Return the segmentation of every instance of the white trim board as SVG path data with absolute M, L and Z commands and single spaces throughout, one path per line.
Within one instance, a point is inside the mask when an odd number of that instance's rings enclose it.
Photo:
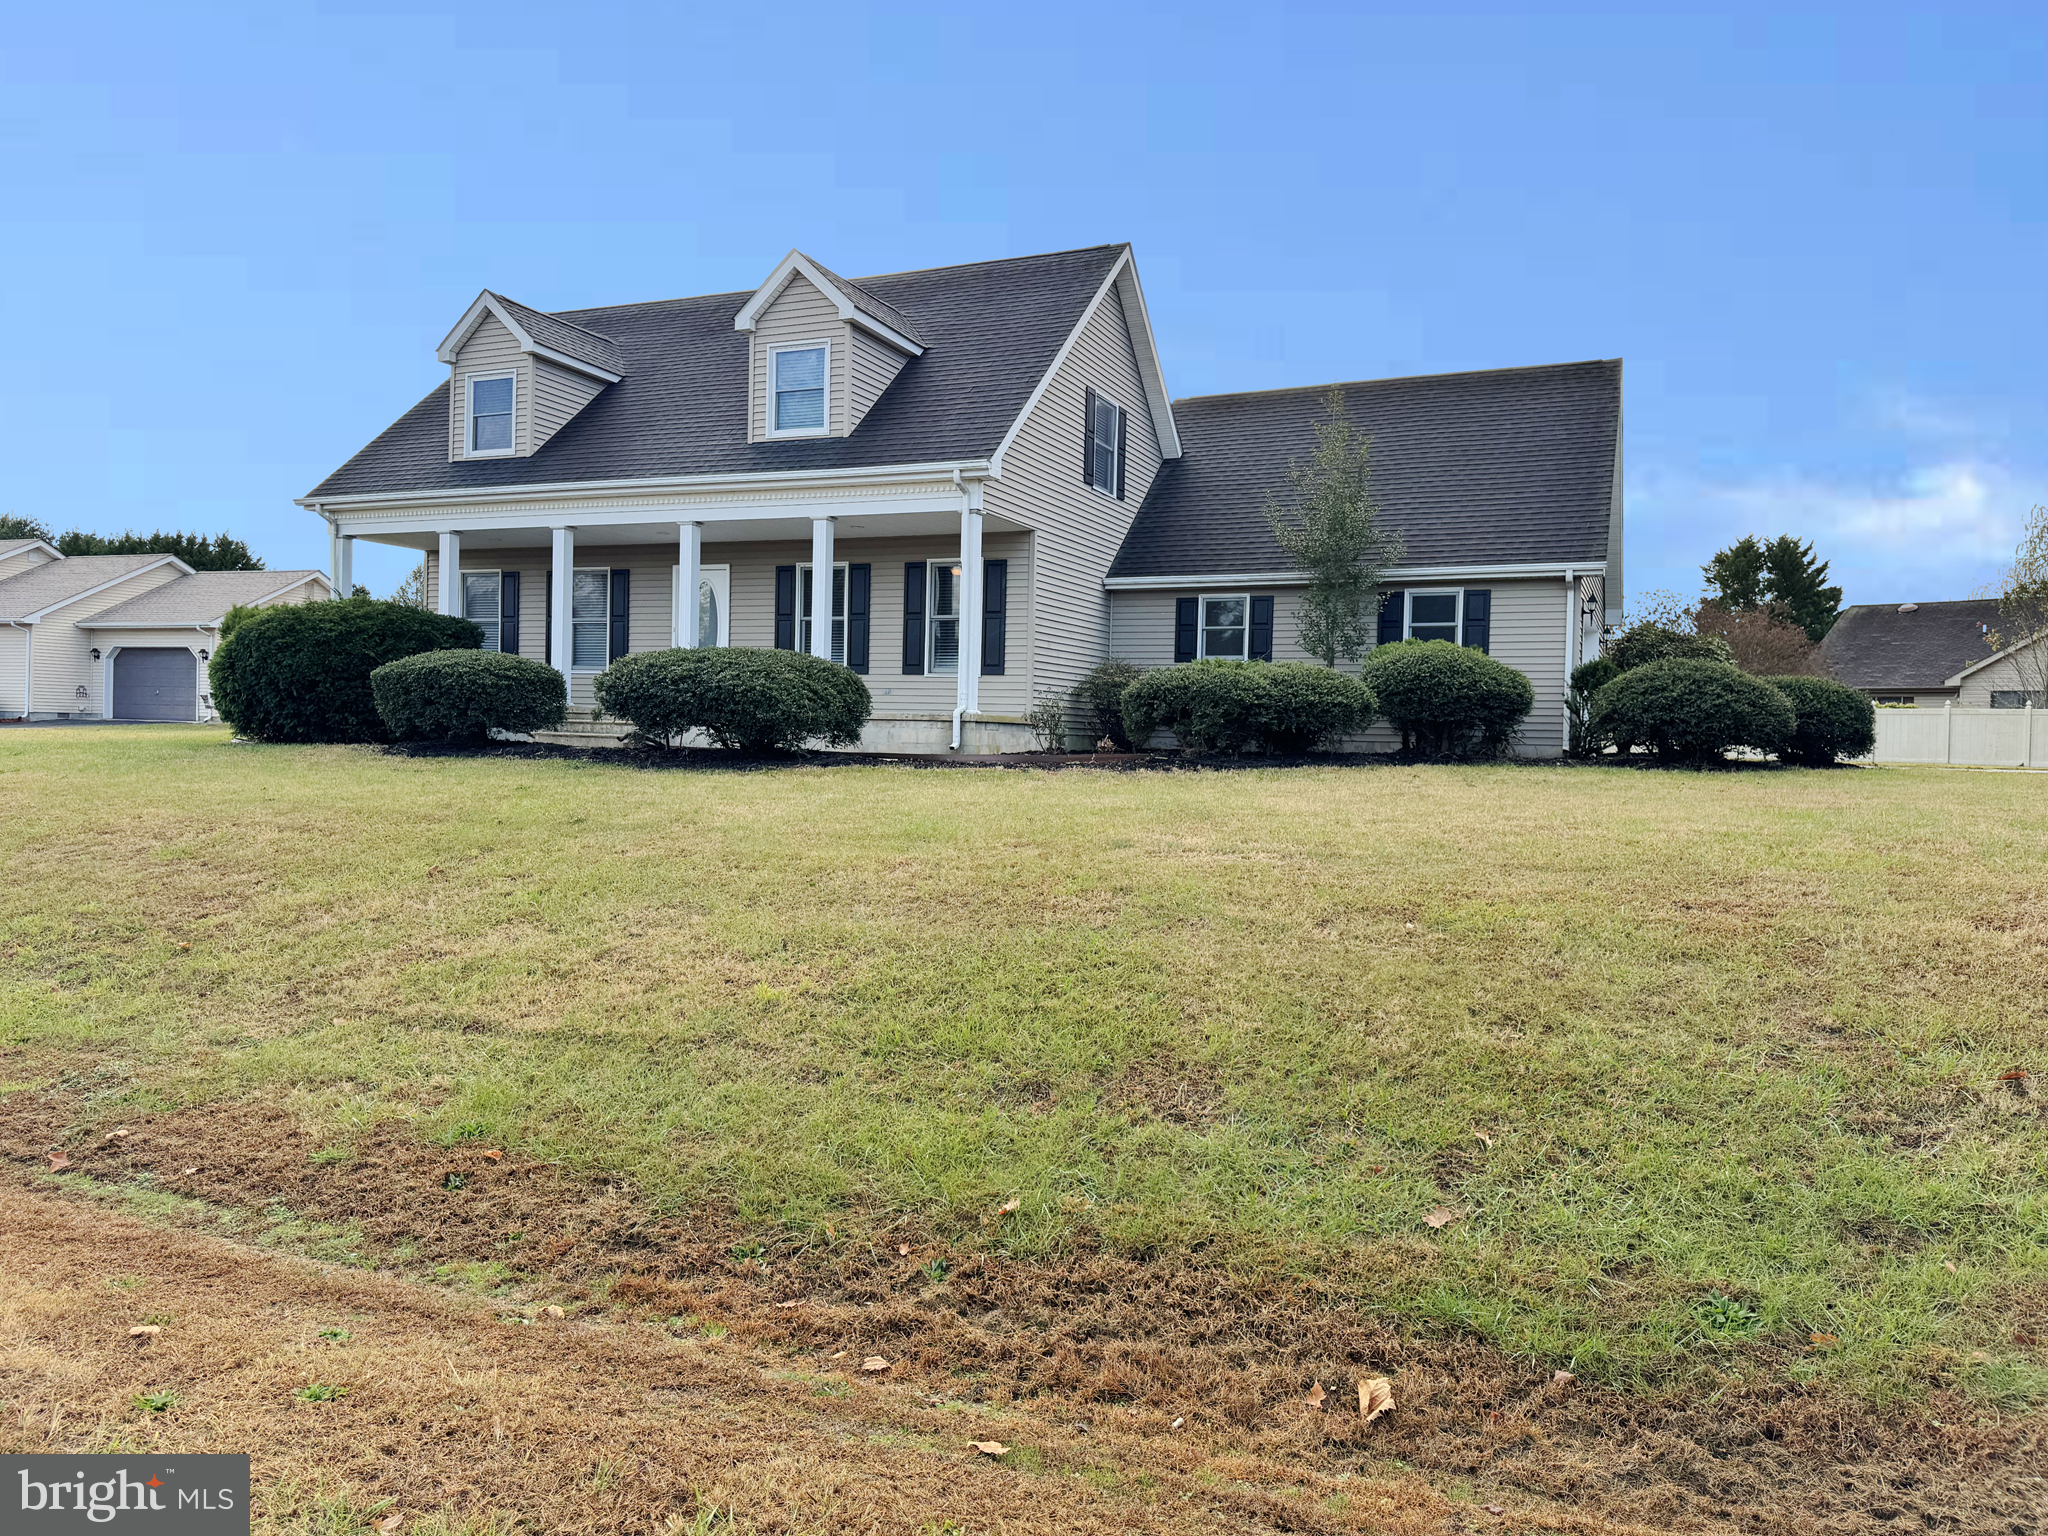
M 192 569 L 175 556 L 166 555 L 94 586 L 59 598 L 30 613 L 22 615 L 10 622 L 29 623 L 37 622 L 50 613 L 168 564 L 174 565 L 186 575 L 194 574 Z
M 484 289 L 437 348 L 438 360 L 451 365 L 457 360 L 462 347 L 486 315 L 494 316 L 512 335 L 520 351 L 544 357 L 550 361 L 609 384 L 618 382 L 624 376 L 542 346 L 536 342 L 493 292 Z M 563 325 L 580 330 L 573 322 L 562 321 Z
M 1568 574 L 1582 574 L 1599 568 L 1601 561 L 1566 564 L 1490 565 L 1388 568 L 1381 573 L 1381 585 L 1419 581 L 1456 581 L 1560 578 Z M 1102 585 L 1109 590 L 1158 590 L 1218 586 L 1307 586 L 1313 579 L 1301 570 L 1290 571 L 1121 577 L 1106 577 Z
M 780 294 L 792 277 L 800 273 L 832 304 L 841 320 L 858 325 L 912 357 L 921 356 L 925 349 L 881 320 L 862 309 L 811 259 L 793 248 L 737 313 L 733 322 L 735 331 L 751 333 L 756 329 L 761 314 Z

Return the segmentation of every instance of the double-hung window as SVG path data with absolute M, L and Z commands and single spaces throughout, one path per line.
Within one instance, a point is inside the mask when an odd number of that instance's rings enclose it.
M 848 564 L 835 562 L 831 570 L 829 659 L 844 664 L 846 657 L 846 608 Z M 807 564 L 798 567 L 799 596 L 797 650 L 807 653 L 812 651 L 814 599 L 813 567 Z
M 469 377 L 467 381 L 468 402 L 467 453 L 473 455 L 510 454 L 513 450 L 516 377 L 509 374 Z
M 959 561 L 941 560 L 929 562 L 927 588 L 927 644 L 926 669 L 928 673 L 957 675 L 960 663 L 960 642 L 962 567 Z
M 2048 708 L 2048 691 L 2019 689 L 2015 690 L 1992 690 L 1989 699 L 1990 707 L 1996 709 L 2024 709 L 2031 705 L 2038 708 Z
M 1089 483 L 1095 488 L 1111 495 L 1118 494 L 1122 437 L 1121 408 L 1105 396 L 1089 392 Z
M 483 572 L 464 572 L 462 577 L 464 617 L 478 624 L 484 631 L 483 649 L 487 651 L 501 650 L 501 600 L 503 585 L 502 573 L 496 571 Z
M 1200 657 L 1205 658 L 1246 659 L 1250 599 L 1248 595 L 1204 595 L 1200 601 Z
M 572 665 L 574 669 L 601 670 L 609 664 L 611 572 L 607 569 L 579 569 L 574 572 L 572 592 Z
M 1443 640 L 1456 644 L 1460 643 L 1462 591 L 1412 591 L 1407 594 L 1409 607 L 1405 638 L 1415 640 Z
M 828 429 L 828 380 L 829 344 L 821 342 L 770 348 L 768 355 L 769 379 L 769 431 L 771 436 L 824 435 Z

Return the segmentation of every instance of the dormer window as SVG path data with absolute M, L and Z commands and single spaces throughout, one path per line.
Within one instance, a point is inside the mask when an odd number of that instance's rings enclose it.
M 469 418 L 466 438 L 468 454 L 475 456 L 510 455 L 514 447 L 515 374 L 508 373 L 484 376 L 472 375 L 467 380 Z
M 815 342 L 773 347 L 769 353 L 769 407 L 770 437 L 824 435 L 828 430 L 827 387 L 829 342 Z

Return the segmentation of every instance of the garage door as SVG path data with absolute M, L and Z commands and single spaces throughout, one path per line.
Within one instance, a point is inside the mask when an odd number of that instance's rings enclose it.
M 193 721 L 196 713 L 196 663 L 192 651 L 182 648 L 126 648 L 113 657 L 113 715 L 115 719 L 149 721 Z

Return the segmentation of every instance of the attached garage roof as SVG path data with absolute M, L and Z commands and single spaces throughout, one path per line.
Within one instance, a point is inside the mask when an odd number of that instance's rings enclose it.
M 1832 678 L 1861 689 L 1943 688 L 1949 678 L 1994 655 L 1985 631 L 1999 626 L 1999 604 L 1994 598 L 1910 604 L 1856 605 L 1844 609 L 1825 637 L 1822 654 Z
M 216 625 L 233 605 L 258 603 L 323 575 L 313 570 L 259 571 L 198 572 L 186 575 L 78 622 L 81 628 Z

